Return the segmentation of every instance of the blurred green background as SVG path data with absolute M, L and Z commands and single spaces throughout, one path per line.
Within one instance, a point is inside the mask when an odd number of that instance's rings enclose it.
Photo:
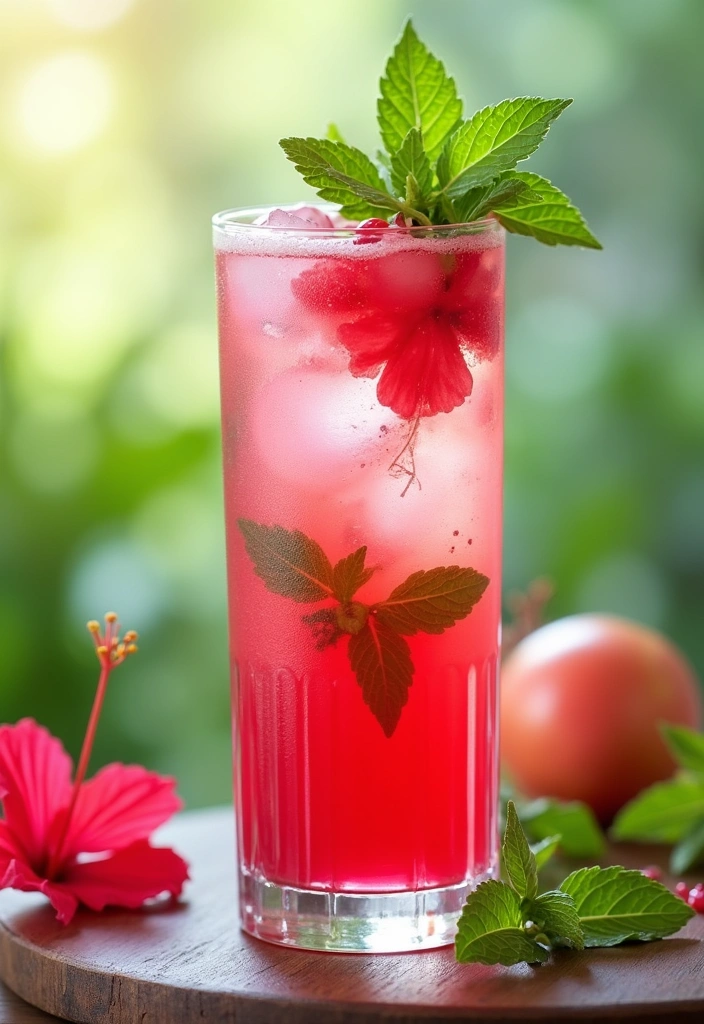
M 75 754 L 92 696 L 96 667 L 83 622 L 113 607 L 142 637 L 140 656 L 114 677 L 95 759 L 136 759 L 177 776 L 191 806 L 229 799 L 230 785 L 224 558 L 219 457 L 216 339 L 209 220 L 214 211 L 236 205 L 294 201 L 311 195 L 276 147 L 282 135 L 322 133 L 333 118 L 352 142 L 373 149 L 377 79 L 406 14 L 413 12 L 418 30 L 454 73 L 470 109 L 519 94 L 569 95 L 576 101 L 530 166 L 558 182 L 585 212 L 606 251 L 551 250 L 521 237 L 509 241 L 506 589 L 548 573 L 559 586 L 553 613 L 592 609 L 619 612 L 661 628 L 675 638 L 704 676 L 704 218 L 701 47 L 704 7 L 700 0 L 426 0 L 300 0 L 0 0 L 0 417 L 0 721 L 32 714 L 63 736 Z

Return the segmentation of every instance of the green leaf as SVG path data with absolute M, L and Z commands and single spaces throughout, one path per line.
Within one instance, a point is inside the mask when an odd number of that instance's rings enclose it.
M 560 834 L 560 847 L 568 857 L 598 858 L 603 854 L 605 846 L 604 836 L 591 809 L 580 801 L 564 802 L 547 798 L 541 798 L 522 808 L 521 818 L 532 839 L 540 840 Z
M 302 603 L 318 601 L 333 596 L 333 570 L 329 560 L 318 543 L 297 530 L 290 531 L 280 526 L 266 526 L 247 519 L 239 519 L 238 524 L 243 536 L 247 552 L 253 563 L 255 573 L 260 577 L 271 592 Z
M 349 638 L 348 655 L 352 669 L 362 690 L 364 700 L 378 721 L 387 737 L 391 737 L 398 723 L 402 709 L 408 699 L 408 691 L 411 685 L 414 671 L 408 644 L 398 633 L 370 615 L 363 629 Z
M 536 861 L 536 865 L 539 870 L 551 860 L 561 843 L 562 836 L 558 833 L 557 835 L 549 836 L 536 843 L 532 844 L 530 848 L 534 855 Z
M 509 800 L 507 806 L 507 816 L 502 848 L 502 861 L 509 882 L 521 897 L 534 898 L 538 893 L 538 881 L 536 860 L 531 850 L 517 814 L 513 801 Z
M 704 734 L 684 727 L 662 724 L 661 732 L 671 752 L 681 767 L 695 773 L 704 775 Z
M 545 99 L 534 97 L 522 97 L 486 107 L 479 111 L 461 125 L 446 142 L 437 164 L 437 174 L 444 193 L 452 199 L 463 195 L 474 186 L 488 184 L 503 171 L 511 169 L 535 151 L 545 136 L 551 123 L 573 101 L 560 99 Z
M 330 122 L 328 125 L 326 133 L 326 138 L 333 142 L 344 143 L 345 141 L 336 123 Z
M 605 868 L 595 867 L 577 869 L 561 884 L 560 889 L 573 897 L 582 928 L 586 947 L 611 946 L 630 940 L 649 941 L 676 933 L 695 913 L 685 902 L 659 883 L 644 876 L 641 872 L 617 866 Z
M 374 572 L 375 568 L 365 568 L 365 562 L 367 547 L 363 546 L 336 563 L 333 570 L 333 589 L 335 597 L 342 603 L 350 601 L 357 591 L 370 579 Z
M 428 157 L 432 161 L 436 160 L 446 139 L 462 117 L 462 102 L 458 97 L 454 80 L 448 76 L 441 61 L 434 57 L 420 40 L 409 20 L 406 24 L 401 37 L 387 63 L 384 76 L 380 82 L 381 95 L 377 105 L 379 126 L 383 142 L 388 152 L 393 155 L 400 149 L 410 129 L 415 128 L 422 132 Z
M 408 174 L 412 174 L 417 183 L 421 197 L 425 198 L 431 192 L 433 181 L 433 171 L 423 145 L 423 138 L 421 132 L 416 128 L 411 128 L 399 149 L 391 158 L 392 185 L 398 194 L 405 194 Z
M 501 881 L 489 880 L 480 884 L 468 897 L 459 920 L 455 946 L 456 959 L 463 963 L 475 962 L 488 965 L 501 964 L 507 967 L 522 962 L 539 963 L 548 959 L 550 953 L 525 932 L 520 897 L 512 887 Z
M 328 201 L 341 204 L 341 214 L 352 219 L 365 218 L 387 210 L 397 211 L 403 209 L 403 205 L 388 193 L 378 170 L 372 161 L 361 151 L 344 143 L 310 138 L 287 138 L 280 141 L 280 146 L 307 183 L 316 189 L 319 196 Z
M 634 840 L 671 843 L 679 842 L 698 821 L 704 818 L 704 779 L 696 780 L 685 777 L 677 777 L 665 782 L 655 784 L 642 792 L 619 812 L 611 828 L 612 837 L 617 840 Z
M 454 201 L 454 207 L 462 222 L 466 222 L 483 218 L 489 213 L 507 204 L 511 206 L 530 205 L 542 202 L 542 197 L 528 186 L 515 172 L 510 171 L 504 173 L 489 185 L 473 188 Z
M 531 172 L 517 172 L 518 176 L 535 192 L 542 196 L 542 201 L 535 204 L 519 203 L 513 206 L 502 205 L 501 209 L 495 211 L 498 220 L 510 232 L 531 236 L 547 245 L 576 245 L 598 249 L 603 248 L 589 230 L 580 212 L 560 190 L 546 179 Z
M 700 863 L 704 862 L 704 817 L 694 824 L 688 833 L 673 849 L 670 860 L 670 868 L 673 874 L 681 875 Z
M 537 931 L 547 936 L 552 946 L 562 946 L 580 950 L 584 948 L 584 935 L 574 900 L 568 893 L 558 890 L 547 892 L 535 898 L 524 901 L 523 914 L 527 927 L 529 919 Z
M 416 571 L 392 591 L 391 595 L 377 606 L 379 621 L 399 633 L 413 635 L 420 631 L 435 634 L 441 633 L 457 621 L 466 617 L 481 598 L 489 583 L 489 579 L 474 569 L 452 566 Z

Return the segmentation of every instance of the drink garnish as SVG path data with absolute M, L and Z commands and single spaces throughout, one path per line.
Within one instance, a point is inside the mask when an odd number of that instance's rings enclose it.
M 504 881 L 494 879 L 481 883 L 468 897 L 459 921 L 455 949 L 457 961 L 509 966 L 523 962 L 537 964 L 545 962 L 554 950 L 615 946 L 628 941 L 652 941 L 675 933 L 694 915 L 693 908 L 659 882 L 638 871 L 618 866 L 581 868 L 571 873 L 556 890 L 539 893 L 538 868 L 535 855 L 529 845 L 513 803 L 509 800 L 502 852 Z
M 481 598 L 490 580 L 475 569 L 456 565 L 416 571 L 395 588 L 385 600 L 369 604 L 355 600 L 357 593 L 373 575 L 374 569 L 365 565 L 367 547 L 363 546 L 333 565 L 318 543 L 298 530 L 288 530 L 279 525 L 269 526 L 241 518 L 238 523 L 255 572 L 271 592 L 299 603 L 329 602 L 326 606 L 303 616 L 302 621 L 311 628 L 316 647 L 321 650 L 348 636 L 348 657 L 365 701 L 388 737 L 392 736 L 397 726 L 413 680 L 414 668 L 410 648 L 405 638 L 419 633 L 440 634 L 468 615 Z
M 553 122 L 573 101 L 559 98 L 519 97 L 485 107 L 463 120 L 463 106 L 453 79 L 420 39 L 409 19 L 381 77 L 377 113 L 383 148 L 374 159 L 345 141 L 336 125 L 330 125 L 326 139 L 288 137 L 279 142 L 287 157 L 322 199 L 339 205 L 342 216 L 357 221 L 378 217 L 411 226 L 453 225 L 478 220 L 492 214 L 508 231 L 532 236 L 544 243 L 602 248 L 576 207 L 556 186 L 535 173 L 515 169 L 539 147 Z

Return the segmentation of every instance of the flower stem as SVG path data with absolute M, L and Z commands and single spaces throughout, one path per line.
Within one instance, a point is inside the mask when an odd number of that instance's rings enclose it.
M 76 771 L 71 798 L 62 826 L 58 841 L 51 856 L 47 875 L 51 879 L 60 866 L 66 840 L 77 802 L 81 787 L 87 772 L 110 675 L 114 664 L 107 658 L 101 661 L 101 670 L 97 688 Z

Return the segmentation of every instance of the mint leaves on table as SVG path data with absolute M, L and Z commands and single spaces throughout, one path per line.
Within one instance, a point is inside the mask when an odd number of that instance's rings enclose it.
M 662 885 L 638 872 L 619 867 L 579 869 L 568 876 L 558 889 L 538 894 L 537 863 L 511 800 L 507 804 L 506 827 L 501 851 L 503 868 L 507 881 L 490 880 L 482 883 L 468 897 L 459 920 L 455 948 L 457 961 L 510 966 L 519 963 L 542 963 L 558 948 L 582 949 L 586 947 L 609 946 L 632 940 L 649 941 L 673 934 L 693 916 L 693 909 Z
M 409 225 L 426 226 L 464 223 L 494 214 L 508 231 L 532 236 L 549 245 L 562 244 L 601 248 L 576 207 L 558 188 L 537 174 L 515 171 L 516 166 L 536 150 L 554 121 L 572 100 L 522 97 L 487 106 L 463 121 L 463 106 L 453 79 L 417 35 L 409 19 L 381 77 L 377 112 L 379 129 L 384 148 L 374 162 L 361 151 L 347 144 L 335 123 L 329 126 L 326 139 L 286 137 L 280 144 L 288 158 L 321 198 L 339 204 L 343 215 L 352 219 L 401 213 Z
M 672 934 L 681 928 L 691 916 L 691 907 L 661 884 L 647 877 L 639 871 L 616 866 L 602 868 L 594 866 L 582 868 L 574 872 L 561 884 L 560 890 L 572 897 L 581 924 L 585 947 L 613 946 L 631 940 L 650 941 Z
M 612 827 L 611 834 L 615 839 L 676 844 L 672 852 L 670 865 L 673 872 L 679 874 L 704 861 L 704 735 L 682 727 L 663 725 L 661 729 L 664 738 L 681 770 L 670 780 L 658 783 L 644 790 L 619 812 Z
M 348 636 L 348 657 L 365 701 L 388 737 L 394 734 L 413 679 L 414 669 L 410 648 L 404 637 L 420 633 L 439 634 L 470 614 L 489 584 L 489 579 L 472 568 L 454 565 L 415 572 L 393 590 L 387 599 L 370 605 L 355 600 L 356 593 L 369 581 L 375 570 L 366 566 L 367 547 L 361 547 L 333 565 L 318 543 L 298 530 L 288 530 L 281 526 L 266 526 L 247 519 L 239 519 L 238 524 L 255 572 L 271 592 L 299 603 L 328 603 L 301 618 L 311 630 L 316 646 L 320 651 Z

